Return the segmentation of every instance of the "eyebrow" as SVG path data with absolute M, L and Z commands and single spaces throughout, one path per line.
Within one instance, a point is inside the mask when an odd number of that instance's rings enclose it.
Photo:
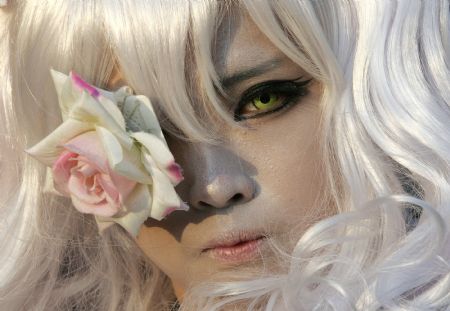
M 225 77 L 221 80 L 223 87 L 229 88 L 238 83 L 263 74 L 268 72 L 276 68 L 282 62 L 282 58 L 276 58 L 269 60 L 260 64 L 256 66 L 233 74 L 229 76 Z

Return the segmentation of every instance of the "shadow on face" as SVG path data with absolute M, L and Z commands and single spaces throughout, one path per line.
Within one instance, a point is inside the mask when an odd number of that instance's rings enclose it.
M 260 188 L 252 177 L 259 175 L 256 167 L 229 149 L 219 146 L 214 146 L 202 144 L 194 144 L 178 141 L 166 135 L 168 143 L 177 160 L 184 168 L 184 174 L 185 180 L 176 187 L 177 193 L 192 207 L 187 218 L 187 213 L 177 212 L 161 221 L 150 218 L 143 224 L 148 227 L 157 227 L 169 231 L 177 241 L 181 241 L 182 234 L 188 224 L 200 224 L 207 218 L 216 215 L 226 215 L 232 213 L 233 209 L 253 199 L 258 195 Z
M 223 144 L 190 143 L 167 134 L 167 142 L 177 161 L 183 169 L 185 179 L 176 188 L 179 195 L 191 207 L 188 212 L 176 211 L 160 222 L 149 218 L 142 227 L 137 238 L 138 244 L 153 262 L 170 277 L 179 296 L 189 284 L 207 280 L 216 272 L 250 266 L 247 261 L 228 263 L 209 256 L 205 251 L 212 239 L 243 232 L 266 235 L 279 240 L 295 227 L 297 239 L 307 227 L 332 211 L 327 206 L 323 206 L 321 202 L 325 192 L 324 187 L 323 166 L 319 134 L 321 85 L 310 78 L 308 74 L 273 45 L 248 18 L 244 18 L 221 37 L 215 48 L 215 63 L 224 86 L 231 100 L 226 103 L 234 116 L 239 116 L 236 122 L 244 122 L 247 128 L 233 128 L 225 124 L 221 125 Z M 258 270 L 264 265 L 263 260 L 251 260 L 251 267 Z M 269 247 L 261 247 L 260 256 L 270 256 Z M 124 81 L 117 76 L 112 82 L 116 87 Z

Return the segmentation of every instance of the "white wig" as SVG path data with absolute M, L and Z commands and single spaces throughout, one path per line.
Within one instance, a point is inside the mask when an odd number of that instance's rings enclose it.
M 221 84 L 213 63 L 213 44 L 226 17 L 237 12 L 247 13 L 272 43 L 323 85 L 321 131 L 321 142 L 331 197 L 339 212 L 311 226 L 296 243 L 292 254 L 280 253 L 278 259 L 286 269 L 283 273 L 226 282 L 202 284 L 188 291 L 180 310 L 214 310 L 234 306 L 244 309 L 285 310 L 449 310 L 450 301 L 450 12 L 448 0 L 397 0 L 393 1 L 347 0 L 250 0 L 234 1 L 200 0 L 11 0 L 1 14 L 2 24 L 1 48 L 2 104 L 0 124 L 2 144 L 1 169 L 0 310 L 166 310 L 175 298 L 168 279 L 143 253 L 126 232 L 114 225 L 103 238 L 97 234 L 94 219 L 71 208 L 69 200 L 41 193 L 45 168 L 21 151 L 42 139 L 61 122 L 48 68 L 66 72 L 73 69 L 93 84 L 104 87 L 116 64 L 135 91 L 148 96 L 169 119 L 163 127 L 185 139 L 214 143 L 220 134 L 213 121 L 219 117 L 232 124 L 233 120 L 220 103 Z M 195 99 L 190 81 L 198 82 L 204 94 Z

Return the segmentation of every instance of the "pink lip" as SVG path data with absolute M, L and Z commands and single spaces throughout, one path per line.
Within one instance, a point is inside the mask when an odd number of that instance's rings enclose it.
M 214 259 L 227 263 L 240 263 L 254 259 L 259 255 L 262 244 L 265 240 L 265 236 L 261 233 L 239 232 L 232 232 L 210 241 L 207 245 L 208 246 L 201 251 Z

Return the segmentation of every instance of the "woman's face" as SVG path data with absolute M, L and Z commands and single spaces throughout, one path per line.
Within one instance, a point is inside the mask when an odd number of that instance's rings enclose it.
M 232 271 L 237 275 L 244 271 L 259 271 L 275 269 L 267 260 L 272 253 L 267 238 L 258 238 L 266 235 L 290 248 L 287 237 L 298 238 L 309 225 L 330 213 L 330 209 L 316 202 L 324 197 L 323 176 L 319 146 L 320 84 L 313 80 L 303 87 L 302 82 L 311 78 L 300 67 L 291 61 L 267 39 L 249 19 L 242 21 L 234 34 L 219 42 L 216 66 L 228 91 L 237 101 L 231 104 L 236 114 L 241 118 L 252 117 L 241 121 L 251 128 L 233 129 L 224 124 L 222 134 L 228 140 L 219 146 L 187 143 L 168 135 L 167 140 L 176 160 L 183 167 L 185 179 L 175 188 L 182 199 L 190 205 L 190 212 L 176 211 L 160 222 L 149 218 L 142 227 L 136 240 L 147 256 L 171 278 L 177 297 L 181 298 L 187 286 L 209 279 L 217 272 Z M 239 110 L 235 107 L 239 102 L 244 105 Z M 239 240 L 245 240 L 240 245 L 234 246 Z

